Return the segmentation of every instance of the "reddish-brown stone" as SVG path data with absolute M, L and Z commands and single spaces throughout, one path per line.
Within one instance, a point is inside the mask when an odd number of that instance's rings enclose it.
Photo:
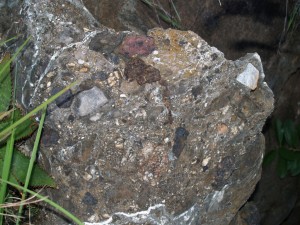
M 151 37 L 139 35 L 140 36 L 127 36 L 123 41 L 119 48 L 119 52 L 124 55 L 131 57 L 136 55 L 141 56 L 146 56 L 153 52 L 155 49 L 155 43 L 153 38 Z

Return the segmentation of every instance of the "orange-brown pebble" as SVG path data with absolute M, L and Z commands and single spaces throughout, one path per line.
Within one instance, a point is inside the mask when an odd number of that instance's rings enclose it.
M 218 134 L 226 134 L 228 131 L 228 126 L 226 125 L 227 124 L 221 123 L 217 125 L 217 130 Z

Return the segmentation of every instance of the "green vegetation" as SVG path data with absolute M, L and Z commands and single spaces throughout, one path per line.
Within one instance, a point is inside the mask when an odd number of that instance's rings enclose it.
M 276 161 L 276 166 L 277 172 L 280 178 L 283 178 L 289 175 L 295 176 L 300 174 L 300 141 L 299 143 L 300 135 L 300 126 L 295 124 L 292 120 L 287 120 L 283 122 L 281 120 L 277 119 L 274 124 L 274 130 L 276 134 L 276 138 L 278 143 L 278 148 L 268 152 L 264 157 L 263 166 L 269 165 L 271 162 Z
M 293 9 L 289 10 L 289 2 L 290 1 L 286 0 L 286 15 L 284 20 L 284 24 L 283 31 L 282 31 L 279 43 L 278 50 L 280 50 L 281 45 L 288 37 L 290 35 L 292 36 L 295 30 L 298 28 L 300 20 L 300 0 L 297 0 L 292 3 L 292 8 Z
M 297 28 L 299 24 L 300 14 L 300 0 L 297 0 L 294 4 L 292 9 L 289 15 L 288 21 L 287 24 L 287 32 L 291 32 L 293 33 L 296 28 Z
M 24 115 L 23 111 L 16 103 L 15 98 L 16 82 L 13 82 L 13 77 L 10 69 L 11 63 L 30 40 L 29 37 L 18 49 L 15 54 L 11 57 L 9 53 L 6 53 L 0 62 L 0 174 L 1 178 L 0 189 L 0 204 L 10 203 L 16 192 L 11 190 L 11 188 L 7 188 L 7 184 L 14 187 L 22 196 L 15 222 L 16 224 L 20 224 L 20 219 L 23 213 L 23 207 L 27 193 L 34 195 L 39 198 L 48 203 L 64 214 L 78 224 L 83 225 L 81 221 L 58 205 L 42 196 L 29 189 L 35 188 L 56 187 L 55 181 L 35 162 L 39 143 L 46 114 L 47 105 L 54 101 L 54 100 L 77 83 L 75 82 L 65 88 L 34 109 L 29 114 Z M 31 136 L 38 126 L 38 128 L 33 149 L 30 158 L 27 157 L 16 148 L 15 142 L 26 139 Z M 4 224 L 5 220 L 4 215 L 11 212 L 4 207 L 0 207 L 0 225 Z M 39 111 L 43 111 L 40 119 L 39 126 L 33 118 Z M 13 38 L 1 43 L 3 44 L 15 38 Z
M 181 30 L 183 29 L 180 16 L 173 1 L 174 0 L 169 0 L 170 9 L 169 12 L 163 8 L 162 4 L 158 1 L 156 1 L 156 3 L 152 0 L 141 0 L 141 2 L 142 2 L 152 9 L 155 13 L 157 17 L 159 23 L 160 23 L 160 19 L 167 23 L 171 25 L 171 27 Z M 172 12 L 174 14 L 176 15 L 172 15 Z

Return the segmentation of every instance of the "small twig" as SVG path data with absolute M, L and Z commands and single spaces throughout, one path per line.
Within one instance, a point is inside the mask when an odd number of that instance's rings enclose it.
M 32 200 L 37 196 L 35 195 L 31 196 L 31 197 L 26 199 L 23 201 L 22 201 L 11 203 L 0 204 L 0 208 L 5 208 L 16 207 L 21 205 L 25 205 L 37 203 L 42 201 L 47 198 L 48 198 L 47 196 L 42 199 L 40 199 Z
M 7 217 L 11 217 L 16 219 L 19 217 L 16 215 L 4 213 L 1 213 L 1 215 Z M 20 217 L 23 218 L 25 217 Z

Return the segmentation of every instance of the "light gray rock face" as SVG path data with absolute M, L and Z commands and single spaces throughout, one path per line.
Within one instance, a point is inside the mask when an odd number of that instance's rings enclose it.
M 237 80 L 241 83 L 248 87 L 252 90 L 255 90 L 257 86 L 257 84 L 259 77 L 259 71 L 250 63 L 249 63 L 246 68 L 242 73 L 238 75 Z
M 128 32 L 117 32 L 103 27 L 95 28 L 89 13 L 76 1 L 69 1 L 65 4 L 55 0 L 50 2 L 28 0 L 26 4 L 25 18 L 29 34 L 33 36 L 33 47 L 26 50 L 24 58 L 33 64 L 24 84 L 32 87 L 20 97 L 25 105 L 36 105 L 50 95 L 53 88 L 67 85 L 73 81 L 78 80 L 80 84 L 72 89 L 73 99 L 69 107 L 58 107 L 54 104 L 50 105 L 47 126 L 59 136 L 58 143 L 45 140 L 48 147 L 42 145 L 41 161 L 48 166 L 47 170 L 55 177 L 59 190 L 51 190 L 51 197 L 60 204 L 90 224 L 172 224 L 225 225 L 230 223 L 239 209 L 248 199 L 260 177 L 262 160 L 264 151 L 264 139 L 261 131 L 265 121 L 273 109 L 273 95 L 265 82 L 261 61 L 257 54 L 249 54 L 236 61 L 226 60 L 222 52 L 210 46 L 196 34 L 190 31 L 184 31 L 156 29 L 149 30 L 147 37 Z M 236 78 L 248 70 L 251 63 L 251 71 L 257 71 L 258 76 L 250 86 L 240 83 Z M 42 224 L 64 224 L 54 216 L 47 220 Z M 23 67 L 28 73 L 29 67 Z M 251 88 L 254 82 L 256 88 Z
M 108 100 L 104 94 L 99 88 L 95 87 L 92 88 L 92 89 L 81 92 L 78 96 L 78 102 L 75 107 L 75 110 L 79 116 L 85 116 L 90 114 L 96 111 L 102 106 L 106 103 L 108 102 Z

